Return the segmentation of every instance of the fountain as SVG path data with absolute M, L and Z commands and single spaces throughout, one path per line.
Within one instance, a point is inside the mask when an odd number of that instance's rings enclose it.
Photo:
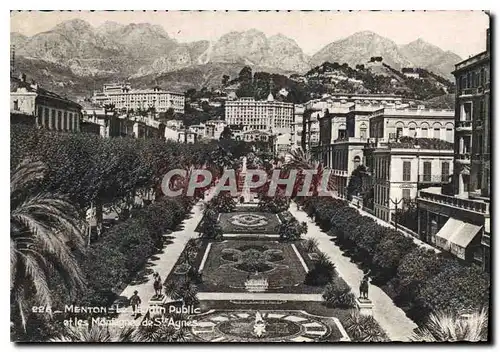
M 259 338 L 261 338 L 264 334 L 266 331 L 266 324 L 263 319 L 261 314 L 257 311 L 256 313 L 255 322 L 253 326 L 254 332 L 255 335 Z

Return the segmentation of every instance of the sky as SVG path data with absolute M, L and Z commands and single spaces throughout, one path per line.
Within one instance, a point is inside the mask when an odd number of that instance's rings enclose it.
M 70 19 L 79 18 L 88 22 L 93 26 L 98 26 L 109 20 L 123 24 L 136 23 L 148 23 L 161 25 L 170 36 L 181 42 L 188 42 L 198 40 L 215 40 L 229 31 L 243 31 L 254 28 L 263 32 L 268 36 L 280 33 L 294 39 L 307 55 L 312 55 L 326 45 L 360 31 L 369 30 L 388 38 L 399 44 L 405 44 L 420 38 L 445 50 L 449 50 L 465 58 L 485 50 L 486 30 L 489 26 L 489 17 L 482 11 L 408 11 L 402 12 L 376 11 L 280 11 L 258 12 L 216 11 L 169 11 L 122 11 L 108 12 L 104 11 L 26 12 L 11 12 L 11 31 L 29 36 L 49 30 L 59 23 Z

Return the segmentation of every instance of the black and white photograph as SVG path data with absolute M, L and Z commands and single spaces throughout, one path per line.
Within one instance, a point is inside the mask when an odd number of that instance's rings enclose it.
M 491 79 L 492 13 L 486 10 L 400 11 L 34 11 L 10 10 L 10 142 L 10 204 L 10 338 L 13 343 L 81 343 L 246 344 L 304 343 L 343 344 L 492 342 L 491 171 L 492 128 Z

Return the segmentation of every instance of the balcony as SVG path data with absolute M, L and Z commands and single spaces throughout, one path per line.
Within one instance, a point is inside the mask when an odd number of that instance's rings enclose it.
M 490 234 L 483 233 L 483 234 L 481 238 L 481 244 L 485 246 L 490 247 Z
M 462 153 L 457 155 L 456 156 L 455 161 L 460 164 L 470 164 L 471 157 L 470 153 Z
M 426 191 L 425 190 L 421 190 L 418 197 L 423 200 L 445 205 L 466 210 L 471 211 L 482 214 L 489 214 L 489 204 L 487 203 L 475 201 L 469 199 L 465 199 Z
M 450 178 L 450 175 L 444 175 L 438 174 L 434 175 L 428 174 L 422 174 L 418 176 L 418 182 L 421 183 L 448 183 Z
M 472 121 L 470 120 L 465 120 L 461 121 L 458 121 L 456 124 L 456 131 L 468 131 L 472 132 Z

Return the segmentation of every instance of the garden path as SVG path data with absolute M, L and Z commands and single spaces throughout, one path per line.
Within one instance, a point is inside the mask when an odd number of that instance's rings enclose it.
M 296 219 L 307 223 L 308 229 L 305 238 L 315 238 L 318 242 L 318 248 L 327 255 L 335 264 L 339 274 L 351 288 L 356 296 L 359 290 L 359 285 L 363 276 L 363 272 L 355 263 L 351 262 L 349 257 L 344 256 L 342 251 L 335 243 L 331 241 L 331 237 L 321 230 L 304 211 L 299 210 L 296 203 L 292 202 L 289 210 Z M 390 297 L 381 289 L 371 283 L 369 291 L 369 297 L 373 303 L 373 315 L 392 341 L 407 341 L 413 331 L 417 326 L 414 322 L 405 315 L 404 311 L 395 305 Z
M 195 230 L 203 215 L 204 206 L 204 202 L 200 200 L 192 209 L 190 218 L 184 220 L 181 225 L 181 229 L 166 235 L 172 238 L 170 243 L 165 245 L 162 253 L 153 255 L 145 266 L 154 270 L 145 280 L 141 280 L 141 283 L 137 284 L 132 283 L 128 285 L 120 295 L 129 299 L 136 289 L 141 300 L 141 304 L 140 308 L 142 312 L 147 312 L 150 298 L 154 296 L 153 277 L 154 271 L 158 271 L 163 281 L 168 276 L 181 254 L 189 239 L 198 237 L 198 233 Z M 132 312 L 132 308 L 129 306 L 118 315 L 117 319 L 122 321 L 133 320 Z M 211 199 L 213 191 L 205 197 L 205 201 Z

